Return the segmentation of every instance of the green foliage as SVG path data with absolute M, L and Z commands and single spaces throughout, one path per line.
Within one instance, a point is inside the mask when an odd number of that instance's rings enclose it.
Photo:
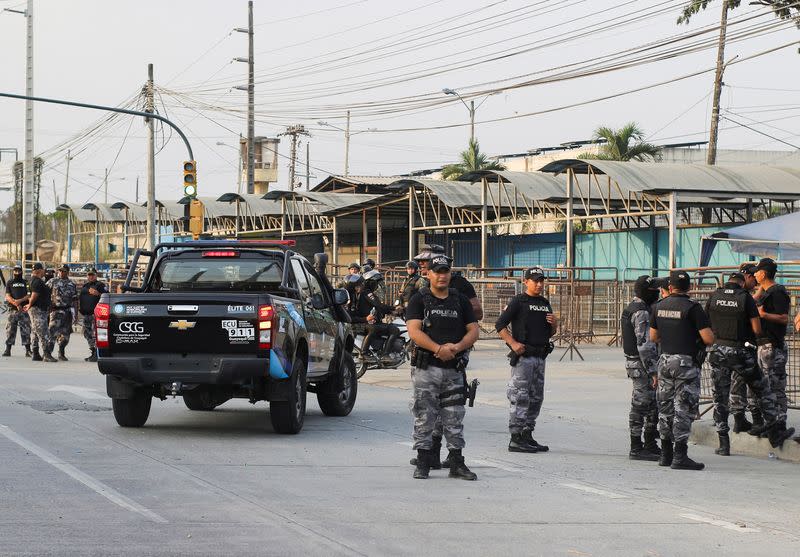
M 614 129 L 607 127 L 598 127 L 594 133 L 594 139 L 603 140 L 607 142 L 601 146 L 599 154 L 583 153 L 577 158 L 586 159 L 611 160 L 618 161 L 642 161 L 659 160 L 661 148 L 653 144 L 646 142 L 644 133 L 635 122 L 631 122 L 619 129 Z
M 777 18 L 787 20 L 792 20 L 800 29 L 800 3 L 796 0 L 757 0 L 747 3 L 750 5 L 759 5 L 771 8 Z M 684 7 L 681 14 L 678 18 L 678 24 L 688 24 L 692 17 L 701 11 L 707 9 L 712 0 L 690 0 Z M 728 11 L 738 8 L 742 4 L 741 0 L 728 0 Z
M 490 160 L 485 154 L 481 152 L 478 141 L 476 140 L 470 140 L 467 150 L 460 152 L 461 162 L 445 166 L 442 171 L 442 178 L 445 180 L 454 180 L 463 174 L 474 171 L 483 170 L 505 170 L 505 166 L 497 161 Z

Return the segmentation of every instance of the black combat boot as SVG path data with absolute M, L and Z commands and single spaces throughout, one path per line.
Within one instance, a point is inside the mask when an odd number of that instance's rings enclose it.
M 661 438 L 661 456 L 659 462 L 659 466 L 670 466 L 673 461 L 673 444 L 669 439 Z
M 755 426 L 764 425 L 764 419 L 760 409 L 755 407 L 751 412 L 753 425 Z
M 650 427 L 644 429 L 644 448 L 651 453 L 660 456 L 661 454 L 661 450 L 657 443 L 658 433 L 656 427 L 648 428 Z
M 733 433 L 748 432 L 754 425 L 748 421 L 745 416 L 744 412 L 733 414 L 734 421 Z
M 44 362 L 53 363 L 57 362 L 58 360 L 52 356 L 51 352 L 44 352 L 42 359 Z
M 785 422 L 777 422 L 768 432 L 768 438 L 771 445 L 774 448 L 782 447 L 783 443 L 788 439 L 791 438 L 795 431 L 795 428 L 786 428 Z
M 718 433 L 719 441 L 719 448 L 715 450 L 715 454 L 723 456 L 730 456 L 730 439 L 728 433 Z
M 682 442 L 676 442 L 674 446 L 674 454 L 671 466 L 672 469 L 681 470 L 704 470 L 704 464 L 696 462 L 689 458 L 687 453 L 688 451 L 688 443 L 684 441 Z
M 415 465 L 416 467 L 412 477 L 415 479 L 427 479 L 429 476 L 430 467 L 429 466 L 429 451 L 424 449 L 418 449 L 418 454 Z
M 89 362 L 97 362 L 97 357 L 95 352 L 92 352 L 88 357 L 84 359 L 84 361 Z
M 450 449 L 448 459 L 450 462 L 450 468 L 449 477 L 473 481 L 477 479 L 477 475 L 469 470 L 469 469 L 466 465 L 460 449 Z
M 65 355 L 65 347 L 59 347 L 59 351 L 58 358 L 59 361 L 68 361 L 67 357 Z
M 527 441 L 526 441 L 521 433 L 512 433 L 510 441 L 508 447 L 508 452 L 534 453 L 538 453 L 538 449 Z
M 442 443 L 442 438 L 434 436 L 432 439 L 432 447 L 429 453 L 429 462 L 428 464 L 430 469 L 438 470 L 445 466 L 449 467 L 449 462 L 445 461 L 446 464 L 441 462 L 440 458 L 440 454 Z M 410 461 L 410 465 L 417 466 L 417 458 L 413 458 Z M 91 361 L 97 361 L 96 358 Z
M 535 446 L 538 452 L 545 452 L 549 451 L 549 447 L 545 445 L 539 444 L 532 436 L 533 430 L 525 428 L 527 429 L 523 429 L 522 436 L 525 441 L 530 445 Z
M 762 422 L 761 424 L 754 424 L 748 432 L 748 434 L 757 437 L 761 437 L 767 434 L 770 428 L 771 427 Z
M 631 435 L 631 446 L 629 454 L 629 460 L 659 461 L 660 456 L 652 453 L 645 448 L 641 439 L 637 436 Z
M 37 347 L 33 349 L 32 356 L 32 361 L 42 361 L 42 357 L 40 354 L 38 347 Z
M 11 345 L 7 344 L 6 346 L 6 350 L 3 352 L 2 356 L 5 357 L 10 357 L 11 355 Z
M 25 347 L 26 352 L 25 353 L 25 357 L 31 357 L 32 355 L 30 347 L 30 344 L 26 344 Z

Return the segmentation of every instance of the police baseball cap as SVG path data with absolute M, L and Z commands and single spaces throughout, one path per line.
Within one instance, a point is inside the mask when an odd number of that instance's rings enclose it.
M 652 290 L 657 290 L 659 287 L 654 283 L 658 279 L 653 278 L 648 275 L 641 275 L 635 282 L 635 289 Z
M 669 277 L 653 277 L 652 282 L 654 288 L 667 289 L 669 284 Z
M 744 274 L 745 275 L 754 275 L 757 269 L 757 268 L 756 264 L 752 263 L 745 263 L 740 266 L 740 272 Z
M 97 274 L 97 270 L 94 268 L 89 268 L 87 272 L 87 275 L 95 275 Z
M 40 262 L 35 262 L 32 268 L 32 270 L 37 271 L 35 270 L 40 270 L 44 269 L 44 265 Z
M 22 271 L 22 266 L 20 265 L 16 265 L 13 267 L 13 271 Z
M 684 291 L 689 289 L 690 285 L 690 278 L 688 274 L 684 271 L 671 271 L 669 278 L 669 285 L 673 286 L 679 289 Z
M 452 269 L 451 268 L 451 261 L 449 257 L 440 254 L 436 256 L 431 259 L 430 268 L 433 272 L 438 272 Z
M 536 281 L 545 279 L 545 274 L 543 270 L 539 267 L 534 267 L 526 270 L 524 274 L 524 280 L 532 280 Z
M 760 270 L 773 271 L 771 272 L 777 271 L 777 264 L 773 259 L 769 258 L 762 258 L 756 266 L 756 271 Z
M 437 255 L 444 255 L 445 251 L 443 247 L 439 245 L 435 244 L 430 244 L 426 245 L 423 245 L 419 254 L 414 257 L 414 260 L 421 261 L 425 261 L 433 259 Z
M 729 280 L 733 281 L 734 280 L 744 281 L 745 279 L 745 275 L 741 272 L 736 272 L 730 273 Z
M 69 266 L 67 264 L 63 264 L 58 270 L 60 271 L 64 271 L 69 272 L 70 270 Z

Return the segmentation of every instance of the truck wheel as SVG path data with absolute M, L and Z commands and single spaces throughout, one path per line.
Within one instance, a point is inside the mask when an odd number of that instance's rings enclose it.
M 347 416 L 352 410 L 356 400 L 358 384 L 358 378 L 356 375 L 356 366 L 352 354 L 345 353 L 343 359 L 341 372 L 343 388 L 338 388 L 339 381 L 339 377 L 332 377 L 326 381 L 338 387 L 334 389 L 325 388 L 328 385 L 321 385 L 317 393 L 318 403 L 323 413 L 328 416 Z
M 270 401 L 270 417 L 273 428 L 276 433 L 287 434 L 296 434 L 302 429 L 306 410 L 306 362 L 296 358 L 293 365 L 294 371 L 290 379 L 291 383 L 288 401 Z
M 187 408 L 194 411 L 210 411 L 228 400 L 226 399 L 221 399 L 212 392 L 208 390 L 200 388 L 196 388 L 183 394 L 183 399 Z
M 114 416 L 118 424 L 123 427 L 140 427 L 144 425 L 148 418 L 151 407 L 152 399 L 149 393 L 145 393 L 137 392 L 132 398 L 122 399 L 116 398 L 112 400 L 112 405 Z

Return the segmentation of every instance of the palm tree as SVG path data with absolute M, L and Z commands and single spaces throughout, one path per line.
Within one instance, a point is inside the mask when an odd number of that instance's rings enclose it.
M 442 171 L 442 178 L 445 180 L 452 180 L 465 173 L 480 170 L 505 170 L 505 166 L 497 161 L 491 160 L 485 154 L 480 151 L 479 143 L 476 139 L 472 139 L 469 143 L 468 149 L 460 153 L 461 161 L 462 162 L 445 166 Z
M 577 158 L 623 161 L 640 161 L 659 160 L 661 148 L 645 141 L 644 131 L 634 122 L 630 122 L 620 129 L 616 130 L 608 127 L 598 127 L 594 133 L 594 139 L 605 140 L 605 144 L 601 145 L 599 154 L 587 153 L 580 154 Z

